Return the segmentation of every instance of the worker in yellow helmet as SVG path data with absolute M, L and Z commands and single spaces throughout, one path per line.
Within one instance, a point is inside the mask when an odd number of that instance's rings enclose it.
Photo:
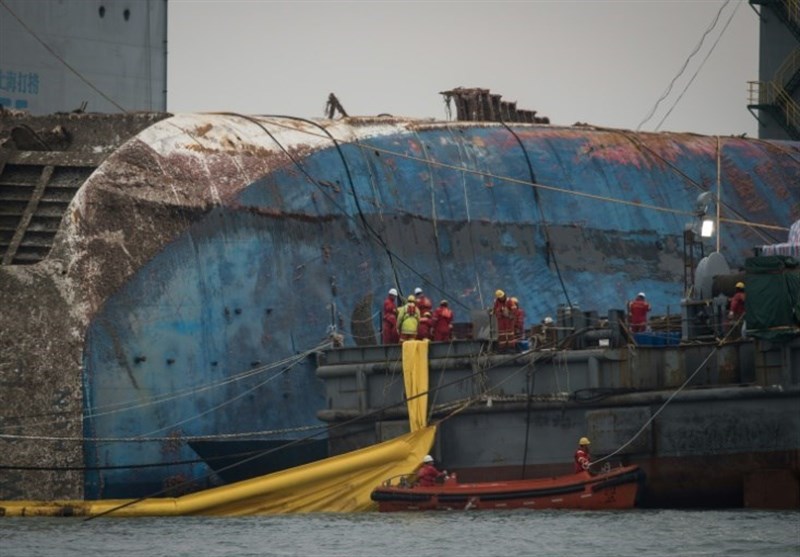
M 745 302 L 746 298 L 745 289 L 745 284 L 742 282 L 737 282 L 735 286 L 736 291 L 730 302 L 729 318 L 732 319 L 737 320 L 743 316 L 745 312 Z
M 580 473 L 588 470 L 591 464 L 590 457 L 590 440 L 586 437 L 581 437 L 579 441 L 579 446 L 574 455 L 575 467 L 575 473 Z
M 420 318 L 420 314 L 416 304 L 416 299 L 414 295 L 407 296 L 407 303 L 398 309 L 397 322 L 397 327 L 400 337 L 400 342 L 417 339 L 417 335 Z
M 515 318 L 515 311 L 510 298 L 503 291 L 498 289 L 495 293 L 495 300 L 492 312 L 496 320 L 497 328 L 497 346 L 500 352 L 513 348 L 515 344 L 514 336 Z

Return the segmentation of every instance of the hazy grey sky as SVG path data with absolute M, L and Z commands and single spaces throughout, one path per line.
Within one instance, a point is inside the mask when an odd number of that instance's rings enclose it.
M 658 129 L 724 135 L 745 133 L 756 137 L 756 120 L 747 110 L 747 81 L 758 79 L 758 16 L 745 0 L 519 1 L 515 2 L 363 1 L 169 0 L 168 109 L 173 112 L 216 111 L 322 117 L 328 93 L 334 92 L 350 115 L 392 114 L 402 116 L 444 119 L 446 115 L 440 91 L 460 86 L 488 88 L 525 109 L 536 110 L 556 124 L 569 125 L 579 121 L 602 126 L 636 129 L 647 116 L 696 47 L 722 7 L 720 18 L 669 93 L 641 129 L 653 132 L 671 108 L 672 112 Z M 679 102 L 678 98 L 708 54 L 712 52 Z

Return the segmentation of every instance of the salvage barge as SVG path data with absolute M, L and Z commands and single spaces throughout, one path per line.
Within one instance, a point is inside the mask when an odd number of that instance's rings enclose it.
M 578 438 L 585 435 L 591 438 L 593 459 L 597 462 L 640 466 L 647 479 L 640 493 L 639 506 L 691 508 L 742 507 L 800 508 L 800 475 L 798 443 L 800 428 L 800 337 L 782 345 L 741 339 L 721 344 L 696 339 L 681 346 L 620 345 L 567 350 L 550 348 L 529 350 L 516 354 L 492 354 L 488 343 L 464 341 L 430 346 L 432 417 L 440 421 L 435 452 L 443 467 L 456 472 L 461 482 L 507 481 L 569 474 L 573 468 L 572 455 Z M 342 451 L 403 432 L 402 384 L 398 384 L 397 349 L 372 347 L 331 350 L 322 357 L 317 374 L 327 382 L 330 409 L 320 412 L 320 417 L 332 424 L 342 424 L 331 437 L 331 446 Z
M 518 297 L 532 319 L 565 309 L 622 307 L 634 291 L 645 290 L 656 314 L 675 314 L 683 296 L 687 257 L 699 247 L 683 233 L 697 218 L 697 194 L 721 191 L 720 241 L 733 269 L 743 267 L 754 245 L 780 242 L 800 213 L 800 143 L 526 123 L 442 122 L 392 117 L 359 117 L 315 121 L 291 117 L 221 114 L 54 115 L 40 118 L 6 111 L 0 117 L 1 252 L 0 287 L 0 499 L 106 499 L 200 490 L 221 480 L 189 443 L 236 440 L 284 444 L 313 435 L 326 440 L 332 417 L 319 412 L 360 410 L 354 402 L 330 400 L 329 389 L 317 375 L 316 355 L 341 334 L 346 350 L 380 350 L 376 362 L 395 361 L 390 348 L 377 347 L 375 311 L 391 285 L 406 293 L 419 284 L 437 299 L 448 298 L 459 321 L 469 321 L 470 310 L 486 307 L 498 286 Z M 536 368 L 552 357 L 550 389 L 538 371 L 529 389 L 519 377 L 479 413 L 466 409 L 467 422 L 440 436 L 440 443 L 456 443 L 466 451 L 477 430 L 510 440 L 508 453 L 464 452 L 458 459 L 443 445 L 440 454 L 460 469 L 509 468 L 509 477 L 532 466 L 561 468 L 579 432 L 600 420 L 612 396 L 664 397 L 695 369 L 691 365 L 659 367 L 658 361 L 681 360 L 670 346 L 654 359 L 655 349 L 610 346 L 586 362 L 582 381 L 574 377 L 572 352 L 534 355 Z M 740 394 L 715 392 L 724 402 L 713 407 L 740 419 L 715 440 L 662 437 L 663 423 L 646 440 L 668 460 L 704 443 L 712 460 L 734 447 L 743 454 L 773 454 L 759 470 L 797 470 L 796 399 L 784 394 L 797 384 L 795 356 L 786 381 L 775 381 L 768 363 L 762 378 L 748 367 L 712 366 Z M 653 409 L 653 401 L 627 399 L 605 442 L 595 434 L 595 450 L 610 450 Z M 571 425 L 549 425 L 552 418 L 533 409 L 528 423 L 526 392 L 557 397 L 548 401 Z M 716 409 L 690 402 L 665 408 L 680 420 L 714 421 Z M 475 339 L 446 348 L 470 361 L 482 341 Z M 639 395 L 583 389 L 634 388 L 643 380 L 653 392 Z M 523 459 L 524 424 L 531 423 L 530 447 L 549 451 Z M 581 399 L 569 400 L 573 392 L 586 393 L 595 413 L 587 416 Z M 516 413 L 497 412 L 504 395 Z M 346 355 L 325 365 L 355 364 Z M 342 450 L 333 430 L 329 452 Z M 617 380 L 605 364 L 620 362 Z M 497 363 L 515 356 L 483 355 Z M 449 399 L 464 398 L 461 385 Z

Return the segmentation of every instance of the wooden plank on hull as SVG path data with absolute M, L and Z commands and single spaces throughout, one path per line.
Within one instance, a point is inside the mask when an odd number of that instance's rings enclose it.
M 9 246 L 2 260 L 2 265 L 10 265 L 13 260 L 25 234 L 47 186 L 53 174 L 54 168 L 52 165 L 44 167 L 34 190 L 25 209 Z

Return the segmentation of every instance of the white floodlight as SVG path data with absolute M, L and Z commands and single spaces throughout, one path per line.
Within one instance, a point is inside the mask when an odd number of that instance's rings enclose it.
M 701 237 L 707 238 L 712 236 L 714 232 L 714 220 L 706 218 L 702 221 L 701 232 Z

